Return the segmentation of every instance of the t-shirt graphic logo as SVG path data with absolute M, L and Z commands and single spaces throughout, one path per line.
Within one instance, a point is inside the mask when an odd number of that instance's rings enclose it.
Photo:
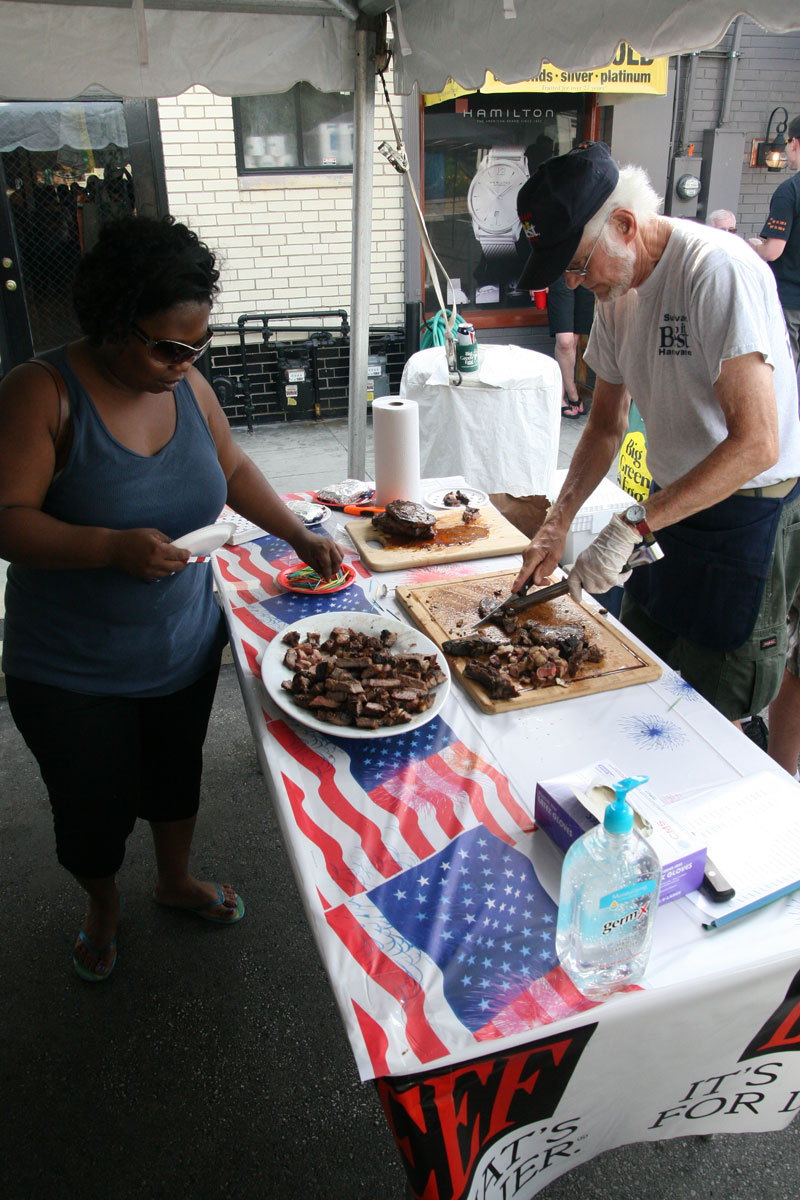
M 663 317 L 663 323 L 659 328 L 659 342 L 658 355 L 663 356 L 691 355 L 687 322 L 686 316 L 673 314 L 666 312 Z

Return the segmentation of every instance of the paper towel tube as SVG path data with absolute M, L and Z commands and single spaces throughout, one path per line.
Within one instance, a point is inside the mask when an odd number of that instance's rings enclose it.
M 416 401 L 395 397 L 382 397 L 374 400 L 372 405 L 376 492 L 375 503 L 384 506 L 393 500 L 404 499 L 420 502 L 421 497 L 419 434 L 419 413 Z

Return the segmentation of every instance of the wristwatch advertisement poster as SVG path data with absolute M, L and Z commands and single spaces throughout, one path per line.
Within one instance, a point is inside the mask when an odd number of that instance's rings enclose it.
M 466 298 L 459 305 L 497 309 L 535 306 L 528 290 L 520 291 L 515 286 L 529 256 L 529 249 L 517 213 L 517 193 L 542 160 L 569 149 L 582 129 L 585 99 L 581 94 L 491 93 L 480 91 L 424 106 L 423 124 L 424 153 L 423 208 L 433 247 L 449 276 Z M 430 279 L 425 286 L 425 310 L 439 308 Z

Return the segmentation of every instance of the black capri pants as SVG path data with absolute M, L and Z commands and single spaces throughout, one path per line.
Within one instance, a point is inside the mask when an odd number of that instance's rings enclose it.
M 203 749 L 220 666 L 218 658 L 214 666 L 194 683 L 169 695 L 143 698 L 86 695 L 14 677 L 6 676 L 7 699 L 14 722 L 37 760 L 52 808 L 58 861 L 74 875 L 95 878 L 116 874 L 123 862 L 126 841 L 138 817 L 150 821 L 172 821 L 190 818 L 198 811 Z
M 595 303 L 594 295 L 581 285 L 574 289 L 569 289 L 562 274 L 548 289 L 547 300 L 548 326 L 551 336 L 561 333 L 588 334 L 591 330 L 594 315 Z

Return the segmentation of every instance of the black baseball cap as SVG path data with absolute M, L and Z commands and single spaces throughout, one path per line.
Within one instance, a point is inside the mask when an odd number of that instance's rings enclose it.
M 604 142 L 584 142 L 564 155 L 553 157 L 543 163 L 520 189 L 517 198 L 517 211 L 531 248 L 531 254 L 517 284 L 525 289 L 539 290 L 549 286 L 562 274 L 574 256 L 586 225 L 612 193 L 619 179 L 619 170 Z

